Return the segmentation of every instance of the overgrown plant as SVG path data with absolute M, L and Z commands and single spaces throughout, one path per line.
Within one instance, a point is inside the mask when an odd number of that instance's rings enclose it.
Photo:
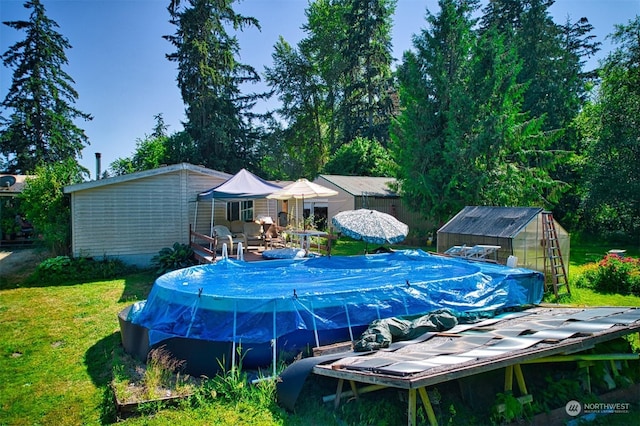
M 179 395 L 184 395 L 192 390 L 191 386 L 187 383 L 188 375 L 180 374 L 186 362 L 175 358 L 164 347 L 160 347 L 150 351 L 144 375 L 144 381 L 147 399 L 152 399 L 166 396 L 166 389 L 172 389 Z
M 195 263 L 193 249 L 188 245 L 175 242 L 172 247 L 164 247 L 157 255 L 152 258 L 152 263 L 157 269 L 157 274 L 161 275 L 168 272 L 194 265 Z
M 78 164 L 75 159 L 71 158 L 64 161 L 47 163 L 37 167 L 34 172 L 35 176 L 27 179 L 25 187 L 19 197 L 21 209 L 27 218 L 38 232 L 44 242 L 54 255 L 66 255 L 70 254 L 71 218 L 70 196 L 63 193 L 63 188 L 67 185 L 83 182 L 84 178 L 87 174 L 87 170 Z
M 493 423 L 498 425 L 510 423 L 514 421 L 521 421 L 525 418 L 531 416 L 531 407 L 527 404 L 523 405 L 511 392 L 507 392 L 503 393 L 497 393 L 492 412 L 491 419 Z
M 225 368 L 224 360 L 218 362 L 222 371 L 212 379 L 214 394 L 227 401 L 232 403 L 245 402 L 249 402 L 266 408 L 275 406 L 276 396 L 276 379 L 261 376 L 252 383 L 247 373 L 242 367 L 244 355 L 242 352 L 242 346 L 236 348 L 238 362 L 238 366 L 233 366 L 229 369 Z

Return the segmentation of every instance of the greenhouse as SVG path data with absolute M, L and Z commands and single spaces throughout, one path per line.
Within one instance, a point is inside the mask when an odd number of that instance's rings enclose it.
M 489 245 L 498 248 L 493 256 L 488 259 L 505 264 L 511 255 L 516 262 L 518 266 L 544 272 L 545 260 L 545 235 L 543 227 L 543 219 L 545 214 L 549 215 L 549 212 L 537 207 L 504 207 L 482 206 L 468 206 L 463 209 L 437 231 L 437 249 L 438 253 L 444 253 L 452 247 L 459 246 L 472 247 L 478 245 Z M 565 265 L 569 265 L 570 245 L 570 234 L 554 219 L 552 223 L 557 236 L 558 243 Z

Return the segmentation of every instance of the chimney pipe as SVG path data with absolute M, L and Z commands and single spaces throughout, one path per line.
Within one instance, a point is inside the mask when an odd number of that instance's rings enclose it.
M 96 180 L 99 180 L 101 175 L 101 153 L 97 152 L 95 153 L 96 163 Z

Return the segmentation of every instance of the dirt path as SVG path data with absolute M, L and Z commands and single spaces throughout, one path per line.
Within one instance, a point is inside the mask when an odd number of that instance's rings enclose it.
M 12 250 L 4 248 L 0 248 L 0 277 L 6 277 L 16 275 L 24 275 L 29 273 L 35 269 L 39 263 L 48 257 L 47 251 L 40 248 L 18 249 Z

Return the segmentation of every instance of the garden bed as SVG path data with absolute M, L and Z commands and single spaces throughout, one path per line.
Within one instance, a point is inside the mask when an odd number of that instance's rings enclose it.
M 185 400 L 194 395 L 195 391 L 201 384 L 201 379 L 196 378 L 180 373 L 183 362 L 172 358 L 168 354 L 162 347 L 150 352 L 147 365 L 121 352 L 114 361 L 113 376 L 110 386 L 113 392 L 118 417 L 122 418 L 137 414 L 149 407 L 158 408 L 178 405 L 180 401 Z

